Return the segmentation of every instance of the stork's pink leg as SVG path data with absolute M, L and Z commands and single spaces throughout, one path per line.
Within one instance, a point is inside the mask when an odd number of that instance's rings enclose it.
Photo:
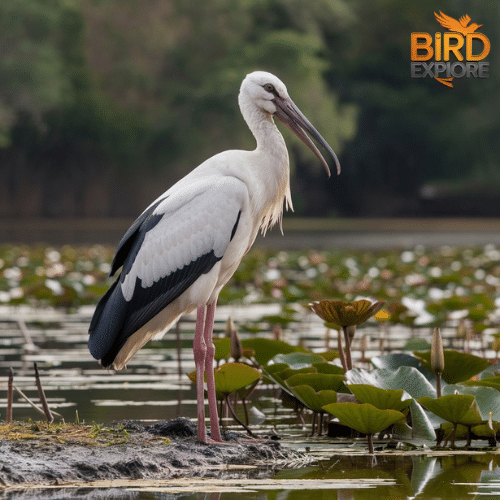
M 214 316 L 217 299 L 212 304 L 208 305 L 206 314 L 204 332 L 204 338 L 207 350 L 205 361 L 205 369 L 207 380 L 207 388 L 209 408 L 211 439 L 216 442 L 223 442 L 220 431 L 218 416 L 216 395 L 214 377 L 214 368 L 213 363 L 215 351 L 215 347 L 213 343 L 213 336 Z
M 197 401 L 198 433 L 198 440 L 207 443 L 205 424 L 204 389 L 204 374 L 207 349 L 204 336 L 205 312 L 205 306 L 200 306 L 197 310 L 197 319 L 193 343 L 193 348 L 196 371 Z

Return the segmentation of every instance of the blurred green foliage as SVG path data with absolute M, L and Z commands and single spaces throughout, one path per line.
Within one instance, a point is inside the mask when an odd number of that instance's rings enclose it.
M 442 0 L 439 9 L 456 18 L 466 13 L 479 23 L 492 44 L 489 80 L 461 79 L 452 90 L 431 79 L 410 79 L 410 32 L 437 30 L 434 1 L 402 2 L 395 0 L 319 0 L 312 2 L 281 0 L 208 0 L 204 2 L 172 0 L 2 0 L 0 10 L 0 213 L 9 216 L 135 215 L 168 186 L 206 158 L 226 148 L 253 148 L 253 140 L 238 112 L 236 95 L 243 76 L 256 68 L 272 71 L 285 81 L 292 97 L 340 155 L 344 175 L 332 182 L 319 182 L 323 173 L 311 153 L 285 130 L 295 170 L 295 207 L 299 213 L 329 215 L 340 212 L 353 214 L 381 208 L 380 197 L 388 195 L 401 201 L 413 196 L 421 185 L 430 181 L 458 179 L 487 186 L 500 185 L 498 170 L 500 97 L 496 90 L 499 80 L 499 6 L 494 2 Z M 413 205 L 403 204 L 401 210 L 411 210 Z

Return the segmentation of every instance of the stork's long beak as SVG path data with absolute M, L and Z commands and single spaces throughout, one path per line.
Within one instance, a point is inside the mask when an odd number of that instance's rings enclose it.
M 277 109 L 275 115 L 297 135 L 315 154 L 319 158 L 326 170 L 329 176 L 331 175 L 328 164 L 316 146 L 307 135 L 306 131 L 325 149 L 326 149 L 334 161 L 339 175 L 341 170 L 339 161 L 335 153 L 329 145 L 290 98 L 283 99 L 279 96 L 275 96 L 273 100 Z

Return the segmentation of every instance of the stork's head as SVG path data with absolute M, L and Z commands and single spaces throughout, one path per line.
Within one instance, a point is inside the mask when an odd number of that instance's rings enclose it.
M 330 176 L 330 171 L 327 163 L 316 146 L 311 140 L 306 133 L 307 132 L 327 151 L 335 162 L 338 174 L 340 174 L 340 165 L 336 154 L 319 133 L 294 103 L 289 96 L 286 87 L 282 81 L 275 76 L 267 72 L 257 71 L 247 75 L 242 84 L 240 90 L 239 101 L 242 108 L 251 103 L 258 108 L 272 116 L 275 116 L 286 125 L 311 149 L 320 160 Z

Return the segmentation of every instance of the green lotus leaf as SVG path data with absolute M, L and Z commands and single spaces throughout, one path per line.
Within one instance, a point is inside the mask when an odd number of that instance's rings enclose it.
M 405 353 L 392 353 L 384 355 L 371 357 L 370 361 L 374 366 L 376 368 L 380 369 L 384 369 L 395 370 L 402 366 L 412 366 L 416 368 L 420 365 L 419 361 L 415 357 Z
M 402 401 L 404 391 L 402 389 L 398 390 L 382 389 L 370 385 L 360 384 L 352 384 L 348 386 L 348 388 L 360 403 L 369 403 L 379 409 L 391 409 L 402 412 L 408 408 L 412 400 L 411 398 Z
M 493 376 L 495 377 L 490 377 L 484 378 L 480 380 L 473 380 L 467 381 L 462 383 L 462 385 L 467 386 L 476 386 L 489 387 L 493 388 L 497 390 L 500 390 L 500 376 Z
M 283 354 L 278 354 L 271 359 L 275 363 L 286 363 L 290 368 L 297 369 L 312 365 L 314 363 L 318 363 L 325 362 L 325 360 L 322 356 L 315 354 L 310 353 L 294 352 L 295 353 Z
M 487 438 L 496 437 L 496 436 L 500 429 L 500 422 L 496 421 L 492 421 L 490 422 L 488 421 L 476 426 L 471 427 L 471 432 L 476 436 L 482 438 Z
M 328 350 L 330 351 L 326 351 L 315 353 L 316 354 L 317 354 L 324 358 L 325 360 L 329 362 L 334 360 L 335 359 L 339 358 L 339 355 L 338 350 Z
M 296 385 L 291 388 L 293 395 L 298 399 L 306 406 L 314 412 L 321 412 L 323 411 L 322 407 L 329 404 L 337 401 L 337 393 L 332 390 L 323 390 L 316 392 L 310 385 Z
M 288 385 L 286 384 L 286 380 L 290 377 L 296 374 L 303 373 L 316 373 L 316 369 L 312 366 L 308 366 L 298 369 L 294 369 L 290 368 L 287 364 L 283 363 L 276 363 L 278 364 L 267 365 L 262 368 L 264 374 L 273 382 L 279 386 L 285 391 L 293 395 Z
M 467 426 L 461 424 L 457 424 L 455 438 L 455 440 L 464 440 L 468 439 L 469 429 Z M 450 422 L 446 422 L 439 425 L 442 432 L 443 439 L 451 434 L 453 430 L 454 424 Z
M 369 435 L 377 433 L 385 429 L 394 423 L 405 420 L 405 416 L 399 411 L 387 409 L 383 410 L 379 409 L 372 405 L 367 403 L 362 404 L 352 403 L 332 403 L 323 407 L 323 409 L 338 419 L 342 424 L 352 428 L 361 433 Z
M 286 379 L 286 384 L 291 388 L 298 385 L 307 385 L 313 388 L 315 391 L 330 390 L 337 392 L 344 384 L 344 375 L 338 375 L 318 373 L 301 373 L 292 376 Z
M 218 338 L 212 339 L 215 347 L 215 351 L 214 358 L 217 361 L 230 359 L 229 358 L 231 355 L 231 339 L 227 337 L 222 338 Z
M 483 420 L 474 396 L 470 395 L 453 394 L 441 397 L 437 399 L 426 397 L 419 398 L 418 403 L 441 418 L 449 422 L 462 424 L 468 426 L 475 425 L 479 425 Z
M 286 381 L 287 380 L 291 377 L 297 374 L 302 374 L 300 373 L 307 374 L 312 373 L 316 374 L 317 373 L 317 369 L 312 366 L 308 366 L 301 368 L 297 369 L 291 368 L 288 367 L 283 370 L 279 372 L 275 372 L 275 374 L 274 375 L 279 377 L 282 381 Z
M 273 364 L 264 366 L 262 368 L 265 373 L 269 375 L 282 371 L 288 368 L 288 365 L 285 363 L 275 363 Z
M 214 371 L 214 375 L 216 391 L 224 395 L 230 394 L 235 391 L 242 389 L 254 383 L 260 378 L 261 374 L 257 369 L 242 363 L 226 363 Z
M 316 369 L 318 373 L 332 374 L 339 375 L 343 375 L 344 371 L 342 367 L 325 362 L 320 362 L 322 363 L 313 363 L 312 366 Z
M 196 370 L 192 370 L 194 371 L 187 373 L 188 378 L 190 379 L 193 384 L 196 384 Z
M 255 352 L 254 357 L 258 364 L 262 366 L 266 364 L 279 353 L 291 353 L 304 350 L 300 347 L 291 345 L 283 341 L 263 338 L 250 338 L 242 340 L 242 347 L 245 349 L 251 349 Z
M 474 355 L 453 350 L 444 350 L 444 362 L 445 366 L 442 375 L 443 380 L 449 384 L 454 384 L 468 380 L 490 366 L 489 362 L 485 359 Z M 426 369 L 432 372 L 430 361 L 430 351 L 414 351 L 414 355 L 418 358 Z
M 491 387 L 456 385 L 448 385 L 443 388 L 443 395 L 448 395 L 456 393 L 461 394 L 466 394 L 474 396 L 483 420 L 488 420 L 490 413 L 492 414 L 492 419 L 495 420 L 500 421 L 500 398 L 497 390 Z
M 403 389 L 411 396 L 416 399 L 423 396 L 436 397 L 436 390 L 423 374 L 414 367 L 406 366 L 402 366 L 395 371 L 387 369 L 380 369 L 369 372 L 361 369 L 353 369 L 346 373 L 346 378 L 349 384 L 366 384 L 388 389 Z

